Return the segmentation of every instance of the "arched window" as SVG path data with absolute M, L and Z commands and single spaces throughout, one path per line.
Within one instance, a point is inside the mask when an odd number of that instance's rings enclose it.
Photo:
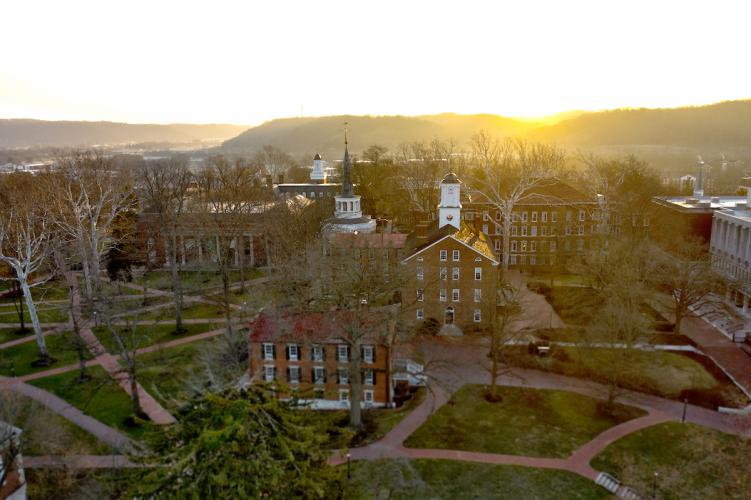
M 445 324 L 453 324 L 454 320 L 454 314 L 455 314 L 453 305 L 446 308 L 445 313 Z

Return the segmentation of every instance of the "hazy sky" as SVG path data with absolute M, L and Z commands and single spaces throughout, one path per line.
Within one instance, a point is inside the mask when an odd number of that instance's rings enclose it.
M 304 115 L 355 114 L 420 114 L 450 111 L 465 113 L 486 112 L 514 116 L 534 116 L 574 109 L 598 109 L 629 106 L 673 106 L 751 97 L 751 4 L 747 1 L 560 1 L 385 1 L 239 1 L 66 1 L 7 0 L 0 6 L 0 117 L 105 120 L 136 122 L 222 122 L 254 124 L 276 117 Z

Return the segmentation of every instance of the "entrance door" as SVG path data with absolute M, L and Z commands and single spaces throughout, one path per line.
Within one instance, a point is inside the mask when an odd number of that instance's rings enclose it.
M 445 314 L 445 324 L 453 324 L 454 320 L 454 306 L 450 306 L 446 309 Z

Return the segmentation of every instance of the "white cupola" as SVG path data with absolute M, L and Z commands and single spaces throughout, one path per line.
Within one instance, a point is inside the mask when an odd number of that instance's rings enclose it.
M 313 160 L 313 167 L 310 176 L 310 180 L 315 183 L 326 183 L 326 162 L 321 158 L 320 154 L 316 154 Z
M 440 202 L 438 206 L 439 224 L 439 228 L 450 225 L 460 230 L 461 217 L 460 182 L 454 173 L 449 173 L 443 179 L 440 184 Z

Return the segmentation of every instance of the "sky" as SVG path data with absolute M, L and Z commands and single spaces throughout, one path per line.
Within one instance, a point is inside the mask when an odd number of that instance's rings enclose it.
M 493 113 L 507 116 L 534 117 L 571 110 L 595 110 L 622 107 L 671 107 L 751 97 L 751 39 L 747 27 L 751 9 L 749 1 L 634 0 L 564 1 L 385 0 L 313 1 L 264 0 L 145 1 L 3 1 L 0 31 L 0 118 L 21 118 L 124 121 L 134 123 L 231 123 L 254 125 L 276 117 L 363 114 Z

